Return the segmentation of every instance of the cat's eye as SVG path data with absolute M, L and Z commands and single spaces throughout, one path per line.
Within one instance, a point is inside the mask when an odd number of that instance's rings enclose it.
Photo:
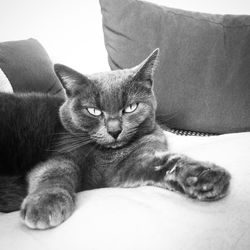
M 135 104 L 131 104 L 124 109 L 125 114 L 126 113 L 130 113 L 134 112 L 137 108 L 138 107 L 138 103 L 133 103 Z
M 100 116 L 102 113 L 103 112 L 98 109 L 94 108 L 86 108 L 89 113 L 94 116 Z

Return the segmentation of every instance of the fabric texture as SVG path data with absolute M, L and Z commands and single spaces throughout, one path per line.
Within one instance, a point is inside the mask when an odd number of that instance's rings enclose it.
M 4 42 L 0 43 L 0 67 L 8 79 L 11 84 L 13 88 L 14 92 L 40 92 L 49 93 L 55 95 L 64 95 L 60 82 L 56 76 L 53 69 L 53 65 L 46 51 L 38 41 L 34 39 L 30 39 L 26 40 Z
M 1 69 L 0 67 L 0 92 L 5 92 L 12 93 L 13 91 L 13 89 L 8 79 L 4 73 Z
M 138 0 L 100 0 L 103 19 L 103 28 L 106 48 L 111 69 L 125 68 L 134 66 L 143 60 L 155 48 L 160 47 L 160 63 L 155 76 L 155 90 L 158 101 L 158 118 L 171 128 L 203 132 L 218 133 L 250 131 L 250 20 L 250 16 L 222 15 L 217 15 L 198 13 L 170 8 Z
M 250 158 L 249 150 L 250 146 L 250 133 L 243 133 L 204 137 L 191 136 L 187 137 L 166 133 L 169 140 L 169 145 L 172 151 L 186 154 L 198 160 L 208 160 L 228 169 L 232 176 L 230 192 L 226 198 L 215 202 L 201 202 L 190 199 L 176 193 L 155 187 L 145 187 L 125 189 L 119 188 L 107 188 L 88 191 L 79 193 L 76 211 L 69 219 L 57 228 L 45 231 L 31 230 L 27 228 L 21 223 L 18 212 L 6 214 L 0 214 L 0 250 L 15 250 L 19 249 L 32 250 L 66 250 L 70 249 L 79 250 L 181 250 L 230 250 L 250 250 L 250 190 L 249 186 L 250 170 L 249 166 Z M 237 150 L 234 149 L 237 144 Z

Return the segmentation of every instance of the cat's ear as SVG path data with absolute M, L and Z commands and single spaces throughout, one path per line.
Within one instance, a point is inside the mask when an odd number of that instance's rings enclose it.
M 146 85 L 148 85 L 148 87 L 152 87 L 153 81 L 153 76 L 156 68 L 159 62 L 159 48 L 158 48 L 154 50 L 144 61 L 134 68 L 135 72 L 134 79 L 140 81 L 145 82 Z
M 74 94 L 79 87 L 85 84 L 89 81 L 88 78 L 76 71 L 67 66 L 60 64 L 55 64 L 54 66 L 54 70 L 56 74 L 63 86 L 65 90 L 67 95 L 70 96 Z

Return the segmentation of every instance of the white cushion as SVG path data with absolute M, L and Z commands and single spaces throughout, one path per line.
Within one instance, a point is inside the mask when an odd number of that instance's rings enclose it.
M 207 250 L 250 249 L 250 137 L 250 133 L 231 134 L 212 137 L 185 137 L 168 134 L 169 136 L 170 146 L 174 151 L 184 153 L 197 159 L 212 161 L 228 169 L 232 174 L 231 190 L 229 196 L 217 202 L 201 202 L 190 199 L 176 193 L 154 187 L 144 187 L 129 189 L 108 188 L 83 192 L 78 195 L 77 209 L 73 215 L 64 223 L 57 228 L 45 231 L 30 230 L 20 223 L 18 212 L 0 215 L 0 250 L 13 250 L 20 249 L 31 250 L 38 249 L 45 250 L 49 249 L 96 250 L 176 250 L 180 249 L 191 250 Z

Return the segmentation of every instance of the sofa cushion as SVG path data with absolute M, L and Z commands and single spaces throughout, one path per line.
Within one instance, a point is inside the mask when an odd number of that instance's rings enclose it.
M 53 70 L 53 65 L 46 51 L 38 41 L 34 39 L 27 39 L 29 40 L 14 41 L 4 42 L 0 43 L 0 67 L 4 73 L 11 84 L 14 92 L 43 92 L 63 96 L 64 92 L 62 91 L 62 87 L 60 83 Z
M 167 134 L 170 147 L 173 151 L 184 154 L 199 160 L 211 161 L 227 169 L 232 175 L 231 185 L 229 195 L 224 199 L 213 202 L 201 202 L 187 198 L 177 193 L 155 187 L 123 188 L 107 188 L 91 190 L 78 193 L 77 198 L 77 208 L 71 217 L 59 226 L 53 229 L 43 231 L 39 230 L 30 230 L 21 223 L 19 211 L 6 214 L 0 214 L 0 220 L 1 250 L 17 250 L 21 249 L 30 250 L 134 250 L 239 250 L 250 250 L 250 190 L 249 186 L 250 170 L 249 166 L 250 158 L 249 150 L 250 146 L 250 132 L 207 137 L 199 137 L 191 136 L 187 137 Z M 237 150 L 234 149 L 237 144 Z
M 224 133 L 244 131 L 250 131 L 250 20 L 250 16 L 222 15 L 217 15 L 198 13 L 170 8 L 146 2 L 135 0 L 100 0 L 103 19 L 103 26 L 106 48 L 111 69 L 125 68 L 134 66 L 144 59 L 156 47 L 160 47 L 160 63 L 155 76 L 155 90 L 158 101 L 158 119 L 172 128 L 215 133 Z

